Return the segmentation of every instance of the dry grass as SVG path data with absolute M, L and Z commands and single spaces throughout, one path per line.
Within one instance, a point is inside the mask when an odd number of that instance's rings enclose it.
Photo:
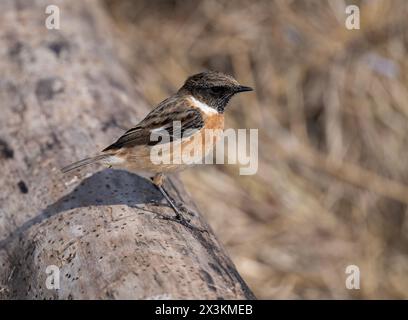
M 227 126 L 237 128 L 259 128 L 260 150 L 259 172 L 254 176 L 239 176 L 237 166 L 208 166 L 183 173 L 183 180 L 232 256 L 240 272 L 259 298 L 408 298 L 408 167 L 407 154 L 408 126 L 407 55 L 408 2 L 401 0 L 356 1 L 361 9 L 361 30 L 348 31 L 344 26 L 344 1 L 161 1 L 109 0 L 106 4 L 117 24 L 118 32 L 131 50 L 121 54 L 129 64 L 137 86 L 152 106 L 176 90 L 187 76 L 205 69 L 214 69 L 233 74 L 241 83 L 254 86 L 257 92 L 234 98 L 227 112 Z M 361 272 L 361 290 L 350 291 L 345 288 L 345 267 L 350 264 L 359 265 Z

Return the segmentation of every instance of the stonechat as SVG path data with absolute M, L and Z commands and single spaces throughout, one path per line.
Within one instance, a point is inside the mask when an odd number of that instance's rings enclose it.
M 176 213 L 176 219 L 184 219 L 181 210 L 163 186 L 165 174 L 179 171 L 188 167 L 193 163 L 186 163 L 178 161 L 170 161 L 166 163 L 156 163 L 152 158 L 152 148 L 158 145 L 168 147 L 170 157 L 174 156 L 175 144 L 179 147 L 182 156 L 195 148 L 202 150 L 199 157 L 204 158 L 210 153 L 221 136 L 224 128 L 224 111 L 231 97 L 238 93 L 254 90 L 247 86 L 240 85 L 233 77 L 219 72 L 207 71 L 189 77 L 177 93 L 164 100 L 155 108 L 138 124 L 124 133 L 118 140 L 103 150 L 99 155 L 81 160 L 63 168 L 62 172 L 68 172 L 86 165 L 99 162 L 111 167 L 121 168 L 134 172 L 147 172 L 152 177 L 152 181 Z M 170 138 L 161 140 L 151 138 L 161 132 L 166 132 Z M 209 141 L 205 138 L 207 129 L 218 133 Z M 178 126 L 173 125 L 177 122 Z

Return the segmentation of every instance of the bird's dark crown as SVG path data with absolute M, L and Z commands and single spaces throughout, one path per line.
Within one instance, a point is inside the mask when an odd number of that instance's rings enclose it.
M 233 77 L 219 72 L 209 71 L 199 73 L 189 77 L 179 91 L 179 94 L 190 94 L 200 101 L 215 109 L 220 113 L 223 113 L 226 106 L 232 96 L 240 92 L 248 91 L 252 91 L 253 89 L 249 87 L 240 85 Z

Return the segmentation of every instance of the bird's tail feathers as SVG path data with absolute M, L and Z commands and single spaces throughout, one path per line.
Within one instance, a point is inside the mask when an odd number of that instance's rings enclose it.
M 84 159 L 73 163 L 61 169 L 62 172 L 65 173 L 69 172 L 78 168 L 91 164 L 99 162 L 103 160 L 106 160 L 113 155 L 109 154 L 102 154 L 97 156 L 86 158 Z

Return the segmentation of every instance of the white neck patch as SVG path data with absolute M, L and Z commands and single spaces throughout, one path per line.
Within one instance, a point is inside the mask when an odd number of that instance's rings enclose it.
M 205 114 L 218 114 L 218 111 L 204 103 L 195 98 L 196 97 L 191 96 L 191 99 L 194 105 L 198 108 Z

